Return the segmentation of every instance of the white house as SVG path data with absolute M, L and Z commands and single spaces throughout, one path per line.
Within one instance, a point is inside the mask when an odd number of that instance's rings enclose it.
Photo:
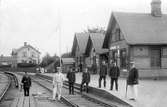
M 12 54 L 12 56 L 15 60 L 16 58 L 16 62 L 17 64 L 20 63 L 28 63 L 39 64 L 40 62 L 40 52 L 36 49 L 30 45 L 27 44 L 27 42 L 24 42 L 24 46 L 21 47 L 17 49 L 13 49 Z

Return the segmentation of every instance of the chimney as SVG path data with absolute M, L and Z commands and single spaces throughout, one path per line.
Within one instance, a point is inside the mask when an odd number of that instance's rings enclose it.
M 27 46 L 27 42 L 24 42 L 24 46 Z
M 151 5 L 151 15 L 155 17 L 161 17 L 162 16 L 161 7 L 161 0 L 152 0 Z

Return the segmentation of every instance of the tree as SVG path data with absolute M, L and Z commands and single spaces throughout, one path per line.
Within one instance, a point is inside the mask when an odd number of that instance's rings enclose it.
M 47 54 L 42 58 L 42 61 L 40 65 L 41 67 L 45 67 L 49 65 L 59 58 L 56 54 L 54 56 L 50 56 L 49 53 L 45 53 Z
M 100 33 L 105 34 L 106 32 L 104 29 L 104 27 L 97 27 L 89 28 L 88 26 L 87 30 L 84 31 L 84 33 Z
M 62 57 L 63 58 L 67 58 L 71 57 L 71 53 L 70 52 L 62 54 L 61 58 Z
M 60 59 L 58 55 L 57 57 L 57 54 L 54 54 L 52 57 L 53 60 L 56 61 Z

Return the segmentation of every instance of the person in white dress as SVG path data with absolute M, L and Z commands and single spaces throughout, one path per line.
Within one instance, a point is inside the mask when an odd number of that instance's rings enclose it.
M 62 72 L 61 67 L 57 67 L 57 71 L 53 76 L 53 100 L 55 100 L 57 94 L 58 98 L 59 101 L 61 97 L 62 85 L 63 87 L 63 82 L 65 78 Z

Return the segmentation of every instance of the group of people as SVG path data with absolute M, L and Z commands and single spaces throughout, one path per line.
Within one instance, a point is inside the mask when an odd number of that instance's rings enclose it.
M 76 78 L 75 73 L 75 69 L 74 68 L 70 68 L 70 70 L 67 74 L 67 77 L 69 85 L 69 94 L 73 94 L 74 96 L 74 85 Z M 86 85 L 85 89 L 88 94 L 88 85 L 90 81 L 90 72 L 89 74 L 88 69 L 89 68 L 85 67 L 82 75 L 82 80 L 80 88 L 80 92 L 84 91 L 83 90 L 84 83 Z
M 61 97 L 61 92 L 63 84 L 63 82 L 65 79 L 65 78 L 60 67 L 55 68 L 57 69 L 57 71 L 53 76 L 53 99 L 54 101 L 57 95 L 58 99 L 59 101 Z M 70 95 L 74 95 L 74 84 L 76 81 L 76 79 L 75 68 L 71 67 L 68 72 L 66 76 L 67 80 L 68 78 L 69 89 L 69 93 Z M 88 85 L 90 81 L 90 73 L 88 71 L 87 67 L 85 67 L 84 70 L 82 77 L 81 87 L 80 88 L 80 92 L 84 91 L 83 90 L 83 85 L 86 84 L 86 87 L 85 87 L 87 94 L 88 92 Z
M 104 83 L 103 84 L 105 88 L 106 86 L 106 81 L 107 71 L 108 71 L 110 77 L 110 90 L 113 90 L 113 86 L 115 82 L 115 88 L 117 92 L 118 90 L 118 79 L 120 75 L 120 68 L 118 67 L 116 62 L 111 62 L 109 69 L 110 70 L 107 70 L 107 66 L 106 67 L 105 61 L 103 61 L 101 67 L 100 66 L 99 81 L 99 88 L 101 88 L 101 83 L 102 79 Z M 131 100 L 136 100 L 138 95 L 138 91 L 137 87 L 139 82 L 138 83 L 139 79 L 138 81 L 139 77 L 138 70 L 135 66 L 135 63 L 134 62 L 130 62 L 130 68 L 127 79 L 126 84 L 126 97 L 127 95 L 127 89 L 129 89 L 128 93 L 129 92 L 130 101 Z
M 106 78 L 107 74 L 109 75 L 111 80 L 110 81 L 110 90 L 113 90 L 114 82 L 115 84 L 115 88 L 117 92 L 118 90 L 118 79 L 120 75 L 120 68 L 118 67 L 116 62 L 112 62 L 111 66 L 109 67 L 109 71 L 105 63 L 105 61 L 102 61 L 102 65 L 100 66 L 99 79 L 99 88 L 101 88 L 101 83 L 103 79 L 103 84 L 105 88 L 106 86 Z M 130 70 L 127 78 L 126 91 L 126 95 L 127 93 L 127 88 L 129 87 L 130 96 L 130 100 L 136 100 L 137 98 L 137 87 L 139 75 L 138 76 L 138 71 L 135 66 L 135 64 L 136 63 L 132 62 L 130 64 Z M 63 84 L 64 78 L 63 74 L 61 72 L 61 68 L 57 68 L 59 69 L 57 73 L 53 75 L 53 86 L 54 84 L 53 93 L 53 98 L 54 100 L 57 92 L 58 97 L 58 101 L 60 99 L 61 95 L 61 89 Z M 87 93 L 89 92 L 89 84 L 91 79 L 90 78 L 90 74 L 88 70 L 88 67 L 84 67 L 82 75 L 82 79 L 80 87 L 81 94 L 84 88 Z M 76 81 L 75 68 L 73 68 L 71 67 L 66 76 L 67 80 L 68 78 L 69 90 L 69 94 L 74 95 L 74 85 Z M 84 86 L 85 84 L 85 88 Z
M 115 85 L 115 90 L 118 91 L 118 79 L 120 75 L 120 68 L 118 67 L 116 62 L 111 62 L 110 67 L 108 68 L 105 62 L 106 61 L 102 61 L 102 65 L 100 66 L 99 79 L 99 88 L 101 88 L 101 83 L 103 79 L 103 84 L 105 88 L 106 86 L 106 78 L 108 74 L 110 78 L 110 90 L 113 90 L 114 83 Z M 130 68 L 127 79 L 126 84 L 126 96 L 127 94 L 127 87 L 129 90 L 129 94 L 130 100 L 136 100 L 138 95 L 136 94 L 138 93 L 137 90 L 137 84 L 139 83 L 138 80 L 139 76 L 138 74 L 138 70 L 135 66 L 135 64 L 134 62 L 130 62 Z M 85 89 L 88 94 L 89 89 L 88 86 L 90 82 L 90 74 L 87 67 L 84 67 L 84 69 L 82 75 L 82 79 L 81 83 L 80 92 L 84 91 L 83 90 L 83 86 L 84 84 L 86 85 L 84 89 Z M 76 79 L 75 74 L 75 69 L 73 68 L 71 68 L 69 72 L 68 71 L 67 76 L 69 84 L 69 94 L 74 94 L 74 84 Z
M 101 88 L 101 83 L 102 79 L 104 83 L 103 84 L 105 88 L 106 86 L 106 77 L 109 72 L 110 79 L 111 77 L 110 86 L 110 90 L 113 90 L 113 85 L 115 82 L 117 92 L 118 90 L 118 78 L 120 75 L 120 70 L 116 63 L 117 62 L 112 62 L 110 68 L 109 66 L 109 71 L 108 73 L 108 69 L 105 63 L 105 61 L 102 61 L 102 64 L 100 68 L 99 77 L 99 88 Z
M 119 67 L 118 67 L 116 62 L 112 62 L 111 67 L 110 65 L 109 69 L 108 69 L 105 63 L 105 61 L 102 61 L 102 65 L 100 66 L 99 79 L 99 88 L 101 88 L 101 83 L 103 79 L 103 84 L 105 88 L 106 86 L 106 78 L 107 74 L 109 75 L 111 80 L 110 81 L 110 90 L 113 90 L 114 82 L 115 84 L 115 88 L 117 92 L 118 90 L 118 79 L 120 75 L 120 71 Z M 127 93 L 127 89 L 129 86 L 129 92 L 131 93 L 130 100 L 136 100 L 137 98 L 137 87 L 139 75 L 138 76 L 138 71 L 135 66 L 135 63 L 133 62 L 130 63 L 130 68 L 127 79 L 126 90 L 126 95 Z M 62 72 L 62 71 L 61 67 L 55 67 L 55 69 L 56 73 L 54 73 L 53 78 L 53 99 L 54 101 L 57 95 L 58 99 L 59 101 L 61 97 L 61 94 L 63 83 L 65 79 L 64 75 Z M 89 84 L 91 79 L 90 78 L 90 74 L 88 70 L 88 67 L 84 67 L 84 69 L 82 75 L 82 79 L 80 87 L 80 91 L 82 94 L 84 88 L 87 93 L 89 92 Z M 69 90 L 69 94 L 74 95 L 74 85 L 76 81 L 76 79 L 75 68 L 71 67 L 68 72 L 66 76 L 67 80 L 68 78 Z M 26 72 L 22 79 L 21 83 L 23 84 L 24 94 L 25 96 L 29 96 L 29 90 L 31 86 L 31 79 Z M 85 88 L 84 86 L 85 83 Z

